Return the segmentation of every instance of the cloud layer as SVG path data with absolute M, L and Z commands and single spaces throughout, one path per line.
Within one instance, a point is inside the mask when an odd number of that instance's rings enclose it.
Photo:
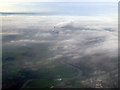
M 44 43 L 48 44 L 51 43 L 54 45 L 50 47 L 48 47 L 51 52 L 55 52 L 56 53 L 54 57 L 48 58 L 48 60 L 55 60 L 61 58 L 69 58 L 66 61 L 79 67 L 80 67 L 81 71 L 84 72 L 86 67 L 87 71 L 92 71 L 86 74 L 90 75 L 93 79 L 96 74 L 100 72 L 100 73 L 104 72 L 103 76 L 104 76 L 108 73 L 114 74 L 113 73 L 117 74 L 117 68 L 118 48 L 118 38 L 117 19 L 116 17 L 99 17 L 78 16 L 74 17 L 70 16 L 49 16 L 35 16 L 37 17 L 31 16 L 9 16 L 11 17 L 3 18 L 3 45 L 12 45 L 27 46 L 28 44 L 35 43 Z M 101 77 L 99 76 L 99 74 L 97 78 Z M 84 70 L 81 69 L 84 68 Z M 84 80 L 83 85 L 85 81 Z M 104 79 L 103 77 L 101 78 Z M 90 79 L 89 77 L 88 80 Z

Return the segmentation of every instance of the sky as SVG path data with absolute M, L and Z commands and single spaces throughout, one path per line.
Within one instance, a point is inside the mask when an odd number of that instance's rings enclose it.
M 89 2 L 87 1 L 92 2 L 118 2 L 120 0 L 35 0 L 37 1 L 33 0 L 4 0 L 0 2 Z
M 0 12 L 2 12 L 3 14 L 3 12 L 8 14 L 9 13 L 36 13 L 42 15 L 82 15 L 80 16 L 84 15 L 88 16 L 89 15 L 110 15 L 112 14 L 117 15 L 118 3 L 117 1 L 109 0 L 109 2 L 106 0 L 106 2 L 104 1 L 99 2 L 95 0 L 91 0 L 91 2 L 87 0 L 85 0 L 83 3 L 82 1 L 84 0 L 78 0 L 81 2 L 77 2 L 77 0 L 73 2 L 68 2 L 67 0 L 63 2 L 62 2 L 63 0 L 60 2 L 55 1 L 53 0 L 49 0 L 52 2 L 47 2 L 47 0 L 46 0 L 43 2 L 41 1 L 37 2 L 30 0 L 32 2 L 26 2 L 22 1 L 20 2 L 16 0 L 13 0 L 13 2 L 8 2 L 5 0 L 4 3 L 3 1 L 1 6 L 0 4 Z

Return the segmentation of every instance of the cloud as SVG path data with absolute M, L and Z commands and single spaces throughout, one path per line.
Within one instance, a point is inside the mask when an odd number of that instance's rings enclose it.
M 79 67 L 81 71 L 81 72 L 85 74 L 82 76 L 86 76 L 86 80 L 90 80 L 89 79 L 94 77 L 101 78 L 99 75 L 95 77 L 95 72 L 104 72 L 104 75 L 107 75 L 107 73 L 111 73 L 115 72 L 117 75 L 118 66 L 117 68 L 118 60 L 117 62 L 118 54 L 118 33 L 117 18 L 115 17 L 103 17 L 99 16 L 93 17 L 89 16 L 78 16 L 74 17 L 70 16 L 42 16 L 26 16 L 22 17 L 18 16 L 19 17 L 13 16 L 8 17 L 8 21 L 5 19 L 3 19 L 7 21 L 4 22 L 3 29 L 4 27 L 3 32 L 8 34 L 5 35 L 8 35 L 9 41 L 5 41 L 7 37 L 3 35 L 3 41 L 4 39 L 3 45 L 16 45 L 14 44 L 21 45 L 26 45 L 26 46 L 33 43 L 37 43 L 42 44 L 40 43 L 48 44 L 46 45 L 51 44 L 50 48 L 48 45 L 48 47 L 49 51 L 54 53 L 54 56 L 48 58 L 46 59 L 50 61 L 59 60 L 66 60 L 67 63 L 73 64 Z M 18 34 L 22 35 L 23 36 L 19 36 L 16 38 L 10 37 L 14 34 Z M 11 27 L 15 26 L 14 27 L 14 28 Z
M 56 42 L 54 47 L 52 48 L 61 48 L 60 52 L 62 50 L 64 51 L 60 53 L 69 52 L 75 52 L 80 54 L 81 55 L 86 54 L 84 55 L 90 54 L 101 53 L 105 52 L 108 53 L 112 52 L 114 53 L 117 48 L 117 43 L 118 38 L 117 36 L 118 34 L 117 25 L 116 21 L 118 20 L 113 17 L 110 17 L 114 19 L 109 19 L 109 17 L 86 17 L 85 16 L 75 17 L 69 16 L 71 17 L 63 16 L 65 17 L 55 16 L 44 16 L 46 17 L 40 16 L 35 16 L 37 17 L 31 16 L 9 16 L 11 17 L 4 18 L 3 25 L 3 35 L 22 34 L 25 40 L 30 40 L 28 39 L 34 40 L 39 42 L 40 40 L 43 41 L 52 41 Z M 100 19 L 104 18 L 107 20 L 102 20 Z M 54 32 L 53 31 L 54 28 L 54 31 L 58 32 L 57 34 Z M 18 40 L 18 42 L 20 41 L 21 43 L 21 40 Z M 8 29 L 11 28 L 10 30 Z M 110 45 L 109 47 L 107 46 Z
M 85 27 L 77 25 L 77 27 L 71 25 L 75 25 L 70 23 L 62 30 L 59 30 L 59 32 L 62 32 L 59 36 L 61 35 L 63 40 L 60 41 L 56 44 L 60 47 L 65 50 L 69 50 L 70 53 L 70 51 L 73 52 L 77 52 L 75 51 L 80 50 L 76 53 L 78 53 L 79 51 L 80 55 L 84 53 L 85 53 L 85 55 L 89 54 L 91 55 L 97 53 L 106 53 L 104 52 L 108 53 L 113 52 L 112 54 L 113 54 L 117 51 L 114 50 L 117 50 L 117 43 L 118 45 L 117 41 L 118 39 L 117 34 L 117 30 L 111 27 L 109 30 L 106 30 L 106 27 L 109 27 L 107 26 L 103 28 L 99 27 L 93 28 L 89 26 L 88 28 L 87 26 Z M 70 32 L 66 32 L 66 30 L 69 30 Z M 68 34 L 69 33 L 69 36 L 65 36 Z M 67 38 L 64 37 L 69 37 L 69 39 Z M 113 29 L 113 31 L 110 30 Z M 110 47 L 107 46 L 110 45 Z M 64 47 L 61 47 L 62 46 Z M 81 47 L 83 48 L 80 48 Z M 82 50 L 83 49 L 85 50 Z

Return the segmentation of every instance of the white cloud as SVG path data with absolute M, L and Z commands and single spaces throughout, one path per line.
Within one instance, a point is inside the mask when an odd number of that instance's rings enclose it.
M 116 57 L 117 55 L 118 35 L 117 18 L 113 16 L 114 17 L 90 16 L 75 16 L 77 17 L 71 16 L 34 16 L 11 16 L 7 18 L 4 18 L 3 32 L 9 34 L 7 35 L 14 34 L 23 34 L 24 38 L 19 40 L 11 41 L 11 43 L 27 42 L 36 43 L 54 43 L 53 49 L 52 47 L 51 50 L 57 51 L 62 54 L 68 56 L 75 56 L 72 58 L 78 58 L 87 55 L 93 55 L 97 53 L 101 54 L 105 53 L 107 56 L 112 57 Z M 53 32 L 54 26 L 56 27 L 55 30 L 56 31 L 59 33 L 57 34 Z M 14 28 L 13 30 L 12 28 L 13 26 Z M 9 30 L 10 27 L 11 29 Z

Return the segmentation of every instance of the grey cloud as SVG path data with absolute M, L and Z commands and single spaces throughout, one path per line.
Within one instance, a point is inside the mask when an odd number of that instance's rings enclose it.
M 82 22 L 80 18 L 78 17 L 77 16 L 78 20 L 76 18 L 72 17 L 72 20 L 68 17 L 69 18 L 65 17 L 40 17 L 42 18 L 38 20 L 39 17 L 32 17 L 33 23 L 31 21 L 29 22 L 29 18 L 25 19 L 28 22 L 30 23 L 26 24 L 25 23 L 21 25 L 22 29 L 21 29 L 19 25 L 22 23 L 17 23 L 17 24 L 19 27 L 16 26 L 15 33 L 13 29 L 13 33 L 22 34 L 23 36 L 16 39 L 13 39 L 13 38 L 8 42 L 3 41 L 5 42 L 2 44 L 17 44 L 15 43 L 21 44 L 40 43 L 44 43 L 49 44 L 47 43 L 52 43 L 52 46 L 48 48 L 51 52 L 55 52 L 57 54 L 53 57 L 47 59 L 50 60 L 55 60 L 61 58 L 60 60 L 62 60 L 62 58 L 67 58 L 66 61 L 70 63 L 80 67 L 81 71 L 85 73 L 85 75 L 87 75 L 85 71 L 90 71 L 89 74 L 92 78 L 94 76 L 94 72 L 98 71 L 110 73 L 116 70 L 117 70 L 118 46 L 118 35 L 117 24 L 113 23 L 112 21 L 108 23 L 108 22 L 96 20 L 96 23 L 94 19 L 94 21 L 85 19 L 86 20 Z M 11 29 L 9 32 L 8 28 L 4 28 L 4 31 L 2 32 L 10 34 Z M 53 32 L 53 30 L 55 31 L 57 32 Z M 14 23 L 16 22 L 14 21 L 13 21 Z M 4 35 L 3 38 L 5 38 Z

